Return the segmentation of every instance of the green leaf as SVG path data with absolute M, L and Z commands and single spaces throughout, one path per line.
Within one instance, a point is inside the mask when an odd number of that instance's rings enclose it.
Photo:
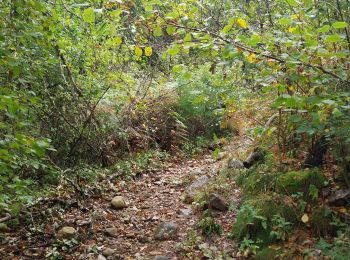
M 226 34 L 231 30 L 232 26 L 233 25 L 226 25 L 222 30 L 223 33 Z
M 184 41 L 187 42 L 191 42 L 192 40 L 191 34 L 189 33 L 188 32 L 184 38 Z
M 286 0 L 286 1 L 290 6 L 295 7 L 299 4 L 294 0 Z
M 332 115 L 337 118 L 338 117 L 342 116 L 342 112 L 337 108 L 334 108 L 332 112 Z
M 323 27 L 317 29 L 317 32 L 322 33 L 328 32 L 330 28 L 330 26 L 329 25 L 326 25 L 322 26 Z
M 336 34 L 332 34 L 334 35 L 328 35 L 325 39 L 324 41 L 327 43 L 333 43 L 340 42 L 341 40 L 341 39 L 340 35 Z
M 187 80 L 191 79 L 192 75 L 191 73 L 187 71 L 187 73 L 186 71 L 183 75 L 183 79 L 185 80 Z
M 339 29 L 346 28 L 348 25 L 348 23 L 344 22 L 334 22 L 332 25 L 333 28 Z
M 181 72 L 184 68 L 185 67 L 181 64 L 180 64 L 173 66 L 172 71 L 176 73 Z
M 95 16 L 94 9 L 92 8 L 89 8 L 85 9 L 82 15 L 83 20 L 88 23 L 94 23 L 95 21 Z
M 293 21 L 291 19 L 287 18 L 280 18 L 279 21 L 280 24 L 283 25 L 287 25 L 291 23 Z
M 178 54 L 180 50 L 178 46 L 176 45 L 172 47 L 173 48 L 168 49 L 167 53 L 172 56 L 174 56 Z
M 166 28 L 166 32 L 170 35 L 173 35 L 176 30 L 176 27 L 174 26 L 169 26 Z
M 159 26 L 157 26 L 153 32 L 153 34 L 155 37 L 159 37 L 163 35 L 162 28 Z

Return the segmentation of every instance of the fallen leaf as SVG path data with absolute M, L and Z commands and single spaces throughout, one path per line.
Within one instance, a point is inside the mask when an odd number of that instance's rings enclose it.
M 307 223 L 309 220 L 309 218 L 307 214 L 304 214 L 301 219 L 303 223 Z

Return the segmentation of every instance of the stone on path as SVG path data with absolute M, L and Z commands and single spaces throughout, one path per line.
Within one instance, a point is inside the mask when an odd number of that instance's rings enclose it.
M 330 197 L 328 201 L 329 205 L 334 206 L 348 206 L 346 205 L 350 204 L 350 189 L 346 190 L 347 189 L 341 189 L 337 191 L 336 190 L 335 194 Z
M 172 259 L 166 256 L 156 256 L 152 259 L 155 260 L 170 260 Z
M 109 257 L 107 256 L 111 256 L 116 252 L 112 249 L 107 247 L 107 248 L 104 249 L 102 253 L 104 256 Z
M 190 208 L 182 208 L 184 209 L 179 209 L 179 215 L 182 216 L 187 217 L 191 215 L 192 213 L 192 209 Z
M 76 230 L 72 227 L 64 226 L 66 227 L 61 228 L 58 232 L 58 238 L 69 239 L 74 237 L 76 233 Z
M 230 169 L 240 169 L 244 168 L 243 162 L 235 158 L 230 158 L 232 159 L 229 159 L 227 168 L 228 167 Z
M 209 178 L 205 175 L 198 177 L 189 187 L 188 190 L 192 191 L 193 190 L 201 188 L 209 182 Z
M 111 202 L 111 206 L 115 209 L 122 209 L 126 207 L 126 202 L 124 198 L 125 197 L 119 196 L 117 196 L 113 198 Z
M 107 234 L 112 237 L 117 237 L 118 235 L 118 229 L 114 227 L 110 227 L 105 229 L 106 234 Z
M 97 260 L 106 260 L 106 258 L 101 254 L 99 254 L 97 258 Z
M 177 224 L 173 222 L 163 222 L 156 228 L 154 237 L 156 240 L 165 241 L 163 240 L 173 239 L 177 237 L 178 232 L 179 228 Z
M 194 181 L 192 183 L 188 188 L 184 196 L 183 201 L 183 202 L 187 204 L 192 204 L 190 203 L 194 202 L 194 198 L 197 190 L 205 186 L 209 181 L 210 180 L 208 176 L 204 175 L 202 176 L 201 176 Z
M 220 211 L 227 211 L 228 209 L 226 201 L 220 196 L 218 195 L 219 194 L 213 193 L 209 195 L 208 207 L 212 209 L 214 209 Z
M 228 153 L 226 152 L 220 152 L 217 156 L 216 160 L 218 161 L 222 160 L 228 156 Z

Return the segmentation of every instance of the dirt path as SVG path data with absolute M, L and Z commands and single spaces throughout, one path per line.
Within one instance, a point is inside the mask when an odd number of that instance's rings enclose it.
M 83 207 L 72 207 L 67 210 L 52 214 L 45 225 L 40 225 L 34 217 L 29 234 L 27 227 L 7 238 L 9 242 L 5 252 L 12 253 L 8 255 L 0 250 L 0 256 L 6 255 L 5 259 L 42 259 L 50 256 L 59 255 L 66 259 L 104 259 L 102 252 L 110 251 L 111 255 L 107 259 L 155 259 L 159 256 L 169 257 L 157 259 L 198 259 L 204 253 L 196 246 L 186 255 L 184 251 L 179 249 L 179 242 L 183 245 L 188 238 L 189 230 L 195 230 L 195 226 L 201 214 L 197 207 L 183 203 L 183 198 L 189 185 L 202 176 L 206 175 L 210 180 L 214 180 L 220 170 L 226 165 L 226 160 L 214 161 L 211 155 L 206 155 L 197 159 L 171 163 L 163 170 L 150 174 L 146 174 L 136 181 L 128 181 L 100 182 L 106 188 L 98 197 L 91 197 L 83 202 Z M 235 211 L 230 210 L 225 212 L 216 212 L 215 217 L 216 221 L 221 224 L 224 234 L 201 238 L 201 243 L 209 247 L 214 246 L 220 251 L 224 251 L 230 256 L 234 255 L 237 251 L 233 241 L 226 239 L 235 216 Z M 179 226 L 177 238 L 163 241 L 154 240 L 155 229 L 161 222 L 172 222 Z M 72 241 L 61 243 L 56 240 L 58 229 L 63 226 L 71 226 L 77 230 L 76 239 L 79 243 Z M 126 197 L 127 207 L 121 210 L 112 209 L 110 205 L 111 199 L 116 195 Z M 239 190 L 235 188 L 230 191 L 229 202 L 236 203 L 239 199 Z M 41 226 L 41 230 L 33 230 L 34 228 Z M 226 183 L 233 187 L 235 183 Z M 194 233 L 200 234 L 199 230 Z

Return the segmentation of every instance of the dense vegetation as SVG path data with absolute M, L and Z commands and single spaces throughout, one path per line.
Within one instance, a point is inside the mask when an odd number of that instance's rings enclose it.
M 254 142 L 252 149 L 258 147 L 266 153 L 264 162 L 243 172 L 235 173 L 244 194 L 232 235 L 240 244 L 242 252 L 247 255 L 264 254 L 273 254 L 267 246 L 273 243 L 286 241 L 292 230 L 300 228 L 303 221 L 319 237 L 335 237 L 335 241 L 320 239 L 319 246 L 325 254 L 336 259 L 349 259 L 348 201 L 335 209 L 328 206 L 321 194 L 324 188 L 344 191 L 350 187 L 350 31 L 349 27 L 350 3 L 346 0 L 266 0 L 260 1 L 238 0 L 173 1 L 139 0 L 132 1 L 76 0 L 2 0 L 0 11 L 0 218 L 8 214 L 14 218 L 38 198 L 51 193 L 64 179 L 80 191 L 79 182 L 84 178 L 93 181 L 98 171 L 103 167 L 111 174 L 117 171 L 120 178 L 134 178 L 137 174 L 155 166 L 153 160 L 163 160 L 171 155 L 194 156 L 209 147 L 211 142 L 222 136 L 247 134 Z M 286 204 L 286 197 L 294 198 L 292 202 Z

